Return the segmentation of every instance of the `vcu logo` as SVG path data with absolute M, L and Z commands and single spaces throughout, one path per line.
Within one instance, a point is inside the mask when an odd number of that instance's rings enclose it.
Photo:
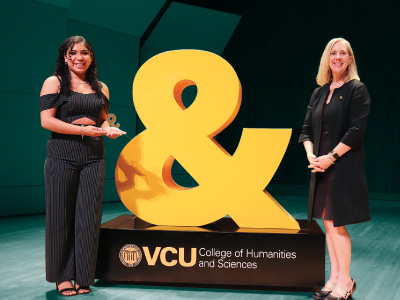
M 142 253 L 140 249 L 136 245 L 132 244 L 128 244 L 124 246 L 120 250 L 119 254 L 119 258 L 122 264 L 126 266 L 127 267 L 134 267 L 138 265 L 142 259 Z
M 181 248 L 177 249 L 172 247 L 166 247 L 162 248 L 160 247 L 156 247 L 152 256 L 150 252 L 149 247 L 143 247 L 143 251 L 146 259 L 149 266 L 155 266 L 155 265 L 159 257 L 162 264 L 167 267 L 171 267 L 178 264 L 184 267 L 191 267 L 196 264 L 197 256 L 196 251 L 197 253 L 197 248 L 191 248 L 191 257 L 189 262 L 185 262 L 185 249 Z M 170 253 L 170 256 L 178 255 L 177 259 L 173 259 L 167 260 L 167 253 Z

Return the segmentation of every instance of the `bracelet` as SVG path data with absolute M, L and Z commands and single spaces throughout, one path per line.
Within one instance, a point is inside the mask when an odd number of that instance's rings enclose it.
M 331 153 L 329 151 L 328 156 L 328 158 L 331 160 L 332 164 L 335 164 L 335 161 L 334 161 Z
M 81 134 L 82 140 L 84 137 L 83 128 L 84 126 L 85 125 L 81 125 Z

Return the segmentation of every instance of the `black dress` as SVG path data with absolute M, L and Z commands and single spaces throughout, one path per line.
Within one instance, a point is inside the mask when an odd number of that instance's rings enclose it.
M 370 108 L 370 98 L 365 85 L 358 80 L 354 79 L 345 83 L 342 87 L 335 89 L 330 102 L 324 115 L 324 104 L 330 91 L 330 82 L 320 87 L 316 88 L 311 97 L 299 139 L 299 144 L 310 140 L 313 144 L 313 154 L 318 155 L 325 155 L 340 143 L 347 144 L 351 149 L 339 158 L 334 165 L 328 168 L 327 173 L 311 173 L 308 209 L 308 221 L 312 220 L 313 216 L 320 217 L 326 207 L 326 218 L 333 220 L 335 227 L 364 222 L 370 220 L 370 214 L 368 192 L 364 169 L 365 152 L 364 139 Z M 326 149 L 327 144 L 332 147 Z M 321 142 L 322 138 L 326 142 Z M 321 136 L 324 131 L 324 137 Z M 326 141 L 329 136 L 329 142 Z M 318 189 L 318 197 L 316 193 Z
M 313 211 L 313 218 L 322 218 L 323 211 L 325 207 L 325 220 L 333 220 L 332 205 L 332 187 L 334 172 L 334 165 L 332 165 L 324 172 L 320 172 L 316 174 L 316 178 L 315 197 Z M 329 136 L 328 117 L 328 113 L 329 105 L 324 100 L 321 136 L 320 145 L 318 156 L 324 155 L 328 153 L 332 148 L 330 145 Z

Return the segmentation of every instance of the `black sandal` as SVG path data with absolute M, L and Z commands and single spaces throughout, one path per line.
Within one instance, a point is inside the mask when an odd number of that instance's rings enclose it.
M 80 287 L 76 288 L 76 282 L 75 284 L 75 289 L 78 295 L 79 294 L 86 294 L 91 293 L 91 290 L 89 286 L 78 286 Z M 88 292 L 80 293 L 79 291 L 82 290 L 88 290 Z
M 76 296 L 78 293 L 76 289 L 74 288 L 67 288 L 60 290 L 59 291 L 59 287 L 58 289 L 59 285 L 60 284 L 56 283 L 56 288 L 60 295 L 65 296 Z M 69 291 L 75 291 L 75 294 L 72 294 L 68 295 L 62 293 L 67 292 Z

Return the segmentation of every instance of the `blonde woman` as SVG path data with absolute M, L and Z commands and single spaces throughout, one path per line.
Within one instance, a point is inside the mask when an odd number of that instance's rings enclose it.
M 318 292 L 314 293 L 314 299 L 351 299 L 357 285 L 350 275 L 351 251 L 351 240 L 345 225 L 363 222 L 370 220 L 370 214 L 368 194 L 364 171 L 364 138 L 370 107 L 370 98 L 366 88 L 359 78 L 353 51 L 348 41 L 342 38 L 335 38 L 328 42 L 321 58 L 317 80 L 319 86 L 312 95 L 300 137 L 298 141 L 304 145 L 312 174 L 310 184 L 308 212 L 309 219 L 314 218 L 322 218 L 326 229 L 326 237 L 331 266 L 331 272 L 330 277 L 325 286 Z

